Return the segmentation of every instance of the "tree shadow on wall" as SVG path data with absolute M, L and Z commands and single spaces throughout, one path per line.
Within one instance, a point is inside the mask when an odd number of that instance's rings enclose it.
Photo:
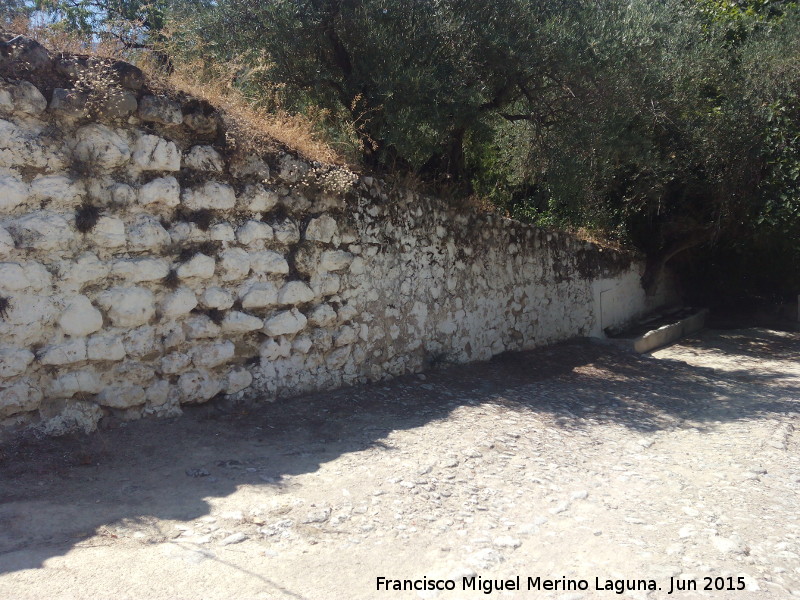
M 693 423 L 755 419 L 798 412 L 800 381 L 795 374 L 771 371 L 758 373 L 701 368 L 682 362 L 635 355 L 587 341 L 573 341 L 528 352 L 506 354 L 486 363 L 440 368 L 423 376 L 405 376 L 392 381 L 315 394 L 260 407 L 224 412 L 212 405 L 189 409 L 182 418 L 166 421 L 141 421 L 87 436 L 20 442 L 0 448 L 0 574 L 41 567 L 45 560 L 65 553 L 97 535 L 115 535 L 108 525 L 136 522 L 141 527 L 153 526 L 148 543 L 166 542 L 171 534 L 156 530 L 158 520 L 185 522 L 210 514 L 209 498 L 226 497 L 244 485 L 279 493 L 287 476 L 314 472 L 323 464 L 345 454 L 375 448 L 391 451 L 385 440 L 391 431 L 417 428 L 446 417 L 456 408 L 483 404 L 533 412 L 546 421 L 563 428 L 583 428 L 599 422 L 615 423 L 640 432 L 653 432 L 690 419 Z M 798 357 L 800 337 L 755 330 L 736 342 L 744 355 L 765 347 L 780 357 Z M 698 345 L 714 345 L 714 336 Z

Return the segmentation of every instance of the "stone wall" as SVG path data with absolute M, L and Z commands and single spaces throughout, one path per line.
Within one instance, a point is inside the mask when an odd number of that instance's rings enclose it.
M 3 39 L 0 87 L 0 429 L 34 426 L 47 433 L 93 429 L 104 415 L 125 419 L 179 414 L 184 404 L 205 402 L 217 397 L 271 399 L 416 372 L 444 360 L 460 362 L 484 360 L 504 351 L 524 349 L 575 336 L 602 335 L 602 329 L 629 320 L 665 298 L 647 299 L 637 283 L 642 266 L 629 256 L 558 233 L 547 232 L 493 215 L 472 212 L 333 167 L 309 163 L 283 151 L 238 151 L 226 134 L 224 120 L 211 106 L 186 96 L 153 92 L 138 70 L 122 63 L 101 63 L 78 57 L 53 56 L 32 41 Z M 111 82 L 94 90 L 81 85 L 88 74 Z

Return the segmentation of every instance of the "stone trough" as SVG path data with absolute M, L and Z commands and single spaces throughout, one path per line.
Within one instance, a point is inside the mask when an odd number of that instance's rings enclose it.
M 617 332 L 609 331 L 609 339 L 616 345 L 641 353 L 645 353 L 669 344 L 704 328 L 709 309 L 703 309 L 682 307 L 660 314 L 652 315 L 631 328 Z

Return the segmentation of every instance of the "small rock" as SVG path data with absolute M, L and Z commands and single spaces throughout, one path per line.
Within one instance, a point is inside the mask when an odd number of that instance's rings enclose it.
M 678 536 L 681 538 L 686 538 L 694 536 L 696 532 L 691 526 L 685 526 L 678 530 Z
M 317 523 L 324 523 L 329 519 L 331 512 L 331 508 L 326 508 L 317 510 L 308 513 L 302 523 L 306 524 Z
M 517 539 L 510 536 L 501 536 L 494 539 L 493 542 L 494 546 L 509 548 L 517 548 L 521 545 L 521 541 Z
M 743 545 L 732 539 L 719 536 L 715 536 L 711 538 L 711 542 L 718 551 L 724 554 L 746 554 L 746 549 Z
M 246 540 L 247 536 L 241 532 L 237 532 L 228 536 L 220 541 L 219 543 L 221 546 L 225 546 L 240 543 Z

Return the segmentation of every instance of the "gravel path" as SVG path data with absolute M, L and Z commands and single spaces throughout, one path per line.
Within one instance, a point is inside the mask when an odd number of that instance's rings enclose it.
M 21 443 L 0 451 L 0 598 L 308 599 L 495 598 L 710 598 L 800 598 L 800 456 L 794 428 L 800 403 L 800 335 L 763 330 L 709 331 L 643 358 L 590 342 L 572 342 L 474 365 L 444 368 L 422 375 L 225 414 L 206 405 L 174 422 L 137 422 L 84 437 Z M 377 589 L 381 578 L 456 587 L 453 591 Z

